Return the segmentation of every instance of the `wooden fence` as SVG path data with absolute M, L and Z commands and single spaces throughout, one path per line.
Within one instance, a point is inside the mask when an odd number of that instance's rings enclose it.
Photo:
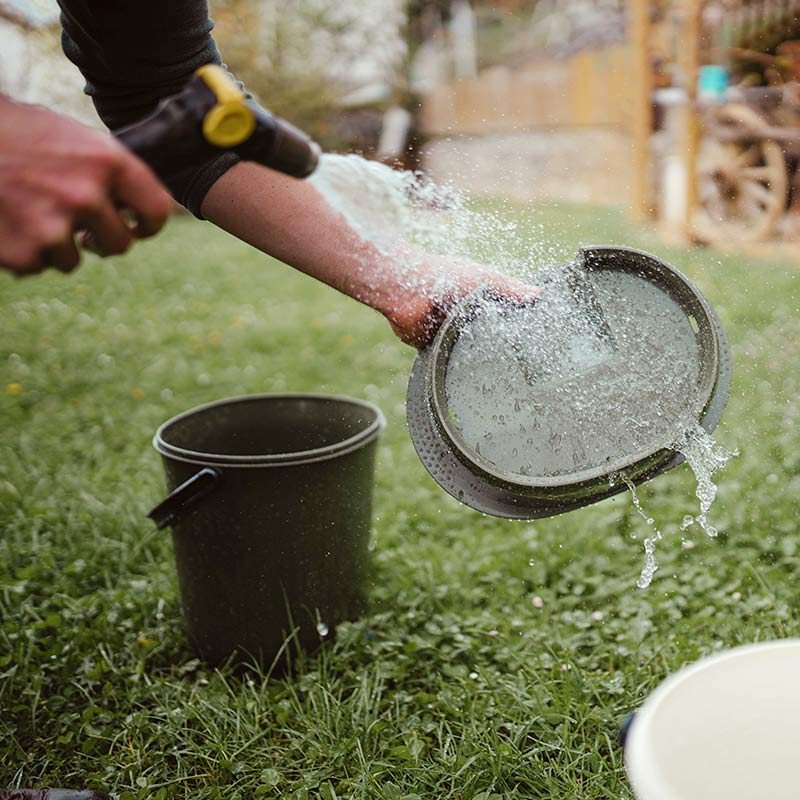
M 565 127 L 610 126 L 630 130 L 633 116 L 633 54 L 627 46 L 618 46 L 600 51 L 582 51 L 567 61 L 538 60 L 516 68 L 501 66 L 489 68 L 474 79 L 455 81 L 437 88 L 427 95 L 422 110 L 423 132 L 432 136 L 473 135 Z

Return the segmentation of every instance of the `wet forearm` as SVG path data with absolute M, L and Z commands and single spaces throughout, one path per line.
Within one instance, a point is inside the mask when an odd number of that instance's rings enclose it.
M 311 183 L 293 178 L 249 162 L 242 162 L 231 169 L 212 186 L 203 203 L 202 215 L 215 224 L 266 253 L 380 311 L 387 314 L 400 288 L 385 255 L 351 228 L 343 217 L 330 207 Z
M 483 266 L 420 251 L 402 240 L 379 247 L 359 234 L 325 199 L 310 182 L 291 178 L 252 163 L 241 162 L 228 171 L 210 188 L 202 207 L 203 216 L 250 244 L 379 311 L 386 317 L 395 333 L 403 342 L 419 348 L 430 342 L 447 309 L 465 295 L 481 286 L 490 286 L 513 298 L 528 299 L 539 295 L 535 288 L 512 280 Z

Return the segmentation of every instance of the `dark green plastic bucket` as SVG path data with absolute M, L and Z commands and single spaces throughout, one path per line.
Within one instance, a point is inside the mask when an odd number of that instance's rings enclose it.
M 182 607 L 190 639 L 203 659 L 214 664 L 230 659 L 256 661 L 266 667 L 285 664 L 295 646 L 310 652 L 334 632 L 336 623 L 357 617 L 365 607 L 376 442 L 386 420 L 375 405 L 353 398 L 307 394 L 244 396 L 204 405 L 176 416 L 159 427 L 153 445 L 162 456 L 169 496 L 148 514 L 159 527 L 172 526 Z

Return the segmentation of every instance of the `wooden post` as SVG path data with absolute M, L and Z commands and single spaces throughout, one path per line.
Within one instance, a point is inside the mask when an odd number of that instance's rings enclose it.
M 683 146 L 686 183 L 685 213 L 684 226 L 686 236 L 691 240 L 693 233 L 693 215 L 697 200 L 697 158 L 700 134 L 699 116 L 696 108 L 698 76 L 700 65 L 702 0 L 685 0 L 683 48 L 684 54 L 682 69 L 687 97 Z
M 652 205 L 650 199 L 650 138 L 652 130 L 652 71 L 649 42 L 650 28 L 650 0 L 628 0 L 628 4 L 633 60 L 633 120 L 632 127 L 634 150 L 634 179 L 632 195 L 632 210 L 634 218 L 643 221 L 652 216 Z

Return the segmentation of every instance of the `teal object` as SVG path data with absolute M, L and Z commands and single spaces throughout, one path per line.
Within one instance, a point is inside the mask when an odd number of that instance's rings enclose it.
M 722 100 L 730 82 L 730 74 L 726 67 L 719 65 L 705 65 L 700 68 L 698 76 L 698 93 L 701 99 Z
M 338 622 L 357 617 L 365 609 L 375 456 L 378 438 L 386 422 L 377 406 L 354 398 L 308 394 L 241 396 L 204 405 L 174 417 L 159 428 L 152 443 L 162 458 L 169 496 L 149 513 L 159 528 L 172 527 L 182 608 L 189 637 L 201 657 L 214 665 L 232 659 L 283 669 L 297 647 L 310 652 L 332 635 Z

